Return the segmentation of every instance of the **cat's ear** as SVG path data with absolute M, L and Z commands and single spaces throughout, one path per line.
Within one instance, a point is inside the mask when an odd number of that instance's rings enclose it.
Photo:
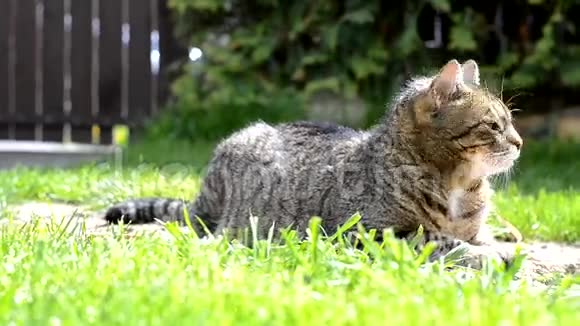
M 480 78 L 479 69 L 477 63 L 473 60 L 471 59 L 466 61 L 462 64 L 463 74 L 463 81 L 478 86 L 480 85 Z
M 459 85 L 463 83 L 463 72 L 461 66 L 457 60 L 453 59 L 448 62 L 440 71 L 431 83 L 429 91 L 435 103 L 438 107 L 442 104 L 449 100 L 449 99 L 458 89 Z

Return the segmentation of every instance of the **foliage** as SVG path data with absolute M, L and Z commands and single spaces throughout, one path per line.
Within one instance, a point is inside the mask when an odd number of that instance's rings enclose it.
M 187 71 L 173 83 L 173 93 L 178 96 L 169 105 L 169 110 L 150 125 L 147 131 L 147 137 L 158 139 L 162 138 L 166 139 L 213 140 L 218 139 L 259 119 L 270 122 L 280 122 L 298 119 L 303 117 L 303 110 L 302 97 L 291 89 L 276 88 L 271 85 L 253 83 L 250 78 L 245 76 L 238 78 L 233 76 L 229 79 L 216 80 L 217 86 L 212 88 L 209 81 L 192 78 L 196 66 L 186 66 Z
M 492 79 L 491 85 L 507 92 L 538 89 L 555 89 L 580 86 L 580 49 L 575 15 L 580 13 L 580 4 L 572 0 L 545 1 L 541 0 L 477 2 L 455 2 L 448 0 L 421 0 L 403 1 L 355 0 L 344 1 L 316 0 L 281 1 L 277 0 L 246 1 L 236 0 L 170 0 L 169 4 L 176 18 L 176 33 L 186 46 L 199 46 L 203 51 L 205 60 L 189 65 L 174 87 L 178 111 L 218 110 L 222 119 L 241 107 L 259 104 L 254 109 L 269 120 L 285 120 L 289 114 L 270 116 L 266 107 L 275 112 L 289 111 L 294 118 L 303 114 L 294 112 L 308 106 L 310 97 L 319 91 L 330 90 L 344 98 L 362 97 L 371 111 L 367 124 L 373 123 L 402 81 L 412 75 L 431 71 L 452 57 L 462 59 L 473 58 L 481 62 L 483 74 Z M 275 102 L 283 95 L 302 99 L 294 104 Z M 183 120 L 191 123 L 200 117 L 184 115 Z M 195 82 L 191 81 L 191 65 L 197 70 Z M 438 18 L 441 23 L 441 38 L 436 37 Z M 191 129 L 184 134 L 196 134 Z

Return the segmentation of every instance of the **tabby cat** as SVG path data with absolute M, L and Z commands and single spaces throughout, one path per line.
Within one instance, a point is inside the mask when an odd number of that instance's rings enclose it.
M 403 88 L 381 123 L 366 132 L 326 123 L 296 122 L 273 126 L 259 122 L 235 133 L 217 145 L 198 198 L 191 203 L 173 199 L 150 198 L 130 200 L 111 207 L 104 216 L 108 222 L 115 223 L 122 219 L 126 223 L 147 223 L 156 220 L 183 222 L 185 210 L 192 219 L 197 215 L 213 233 L 238 231 L 249 228 L 251 215 L 258 217 L 258 237 L 265 237 L 273 224 L 276 228 L 293 227 L 303 236 L 312 216 L 321 216 L 323 228 L 330 233 L 358 211 L 362 216 L 361 222 L 367 230 L 389 228 L 402 237 L 411 237 L 421 224 L 424 231 L 424 241 L 433 241 L 438 245 L 430 259 L 436 259 L 461 244 L 467 249 L 464 262 L 476 267 L 488 256 L 509 261 L 512 254 L 495 242 L 485 222 L 491 207 L 490 197 L 492 192 L 488 177 L 509 171 L 519 156 L 522 140 L 512 124 L 512 113 L 499 98 L 480 85 L 479 70 L 475 61 L 469 60 L 461 64 L 455 58 L 443 66 L 436 75 L 414 78 Z

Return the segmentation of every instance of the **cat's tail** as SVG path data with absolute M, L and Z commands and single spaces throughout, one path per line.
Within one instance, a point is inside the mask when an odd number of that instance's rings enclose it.
M 153 222 L 157 219 L 165 222 L 176 221 L 181 223 L 185 221 L 184 216 L 184 210 L 187 210 L 190 221 L 194 222 L 195 218 L 192 211 L 188 209 L 188 203 L 182 200 L 167 198 L 142 198 L 124 201 L 109 208 L 105 214 L 105 220 L 115 224 L 121 221 L 126 224 L 140 224 Z

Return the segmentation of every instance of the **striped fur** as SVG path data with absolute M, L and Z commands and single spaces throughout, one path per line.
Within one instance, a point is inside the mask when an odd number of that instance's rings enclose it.
M 184 216 L 183 212 L 186 207 L 186 203 L 180 200 L 168 198 L 139 198 L 141 199 L 130 200 L 121 205 L 111 207 L 106 214 L 106 220 L 110 222 L 116 222 L 122 219 L 124 223 L 148 223 L 152 222 L 156 219 L 163 221 L 170 221 L 174 220 L 178 221 L 182 221 Z
M 404 87 L 381 123 L 366 132 L 325 123 L 299 122 L 273 126 L 259 122 L 237 132 L 217 146 L 199 195 L 192 203 L 184 203 L 167 199 L 136 199 L 117 204 L 107 211 L 105 218 L 112 223 L 122 220 L 133 223 L 148 223 L 155 219 L 183 221 L 183 212 L 187 211 L 190 217 L 199 216 L 213 233 L 234 232 L 248 228 L 250 214 L 258 217 L 258 237 L 265 237 L 273 224 L 277 229 L 291 226 L 303 235 L 311 216 L 321 216 L 324 229 L 331 232 L 357 212 L 362 215 L 362 222 L 367 229 L 392 229 L 399 234 L 411 234 L 422 224 L 427 240 L 438 242 L 438 248 L 431 258 L 439 257 L 460 244 L 468 246 L 471 257 L 495 256 L 510 257 L 494 244 L 484 223 L 491 208 L 490 199 L 492 192 L 488 177 L 508 171 L 518 157 L 522 142 L 511 121 L 511 113 L 499 98 L 479 86 L 479 76 L 475 62 L 469 61 L 462 65 L 453 59 L 435 76 L 414 79 Z

